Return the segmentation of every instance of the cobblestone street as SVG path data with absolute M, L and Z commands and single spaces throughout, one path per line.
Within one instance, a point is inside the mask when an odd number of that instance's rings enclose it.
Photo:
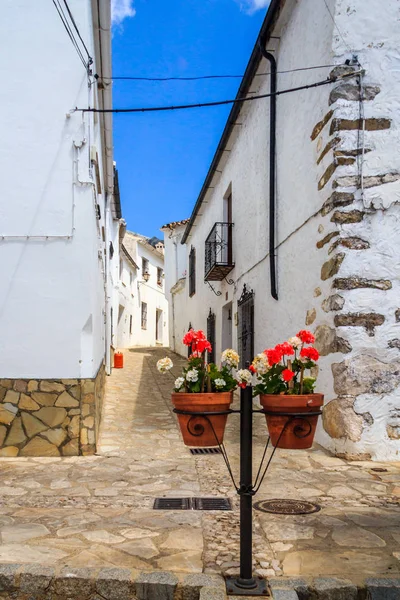
M 221 456 L 192 456 L 181 440 L 169 399 L 173 380 L 179 373 L 182 360 L 168 352 L 175 364 L 173 372 L 161 377 L 155 366 L 157 359 L 166 354 L 164 349 L 134 349 L 125 353 L 125 367 L 108 377 L 98 456 L 89 457 L 51 458 L 1 458 L 0 463 L 1 540 L 0 562 L 79 567 L 125 567 L 139 571 L 163 570 L 179 573 L 236 573 L 238 568 L 238 503 Z M 349 462 L 332 457 L 317 446 L 309 451 L 279 451 L 256 499 L 289 498 L 316 501 L 323 507 L 320 512 L 303 516 L 277 516 L 255 511 L 254 551 L 257 573 L 268 576 L 319 576 L 332 575 L 351 579 L 357 583 L 367 577 L 399 574 L 400 510 L 400 467 L 392 463 Z M 154 497 L 228 496 L 233 500 L 234 512 L 156 511 L 152 509 Z M 238 418 L 232 414 L 228 421 L 226 446 L 236 474 L 239 466 Z M 260 459 L 266 434 L 264 417 L 256 415 L 255 466 Z

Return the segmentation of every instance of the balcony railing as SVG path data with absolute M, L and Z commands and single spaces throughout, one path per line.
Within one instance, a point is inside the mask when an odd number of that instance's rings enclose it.
M 233 256 L 233 223 L 217 222 L 212 229 L 205 242 L 205 281 L 222 281 L 234 267 Z

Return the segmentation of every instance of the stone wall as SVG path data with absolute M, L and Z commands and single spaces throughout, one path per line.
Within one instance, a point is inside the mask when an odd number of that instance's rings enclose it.
M 398 395 L 400 381 L 399 300 L 400 284 L 399 255 L 400 251 L 399 160 L 385 150 L 396 144 L 398 127 L 392 103 L 388 104 L 384 84 L 374 78 L 375 72 L 371 62 L 364 78 L 338 83 L 331 91 L 326 115 L 317 123 L 310 136 L 315 146 L 319 175 L 318 186 L 322 201 L 317 248 L 325 260 L 321 270 L 321 295 L 306 317 L 306 324 L 314 323 L 317 346 L 323 358 L 321 362 L 330 366 L 335 394 L 325 407 L 323 418 L 324 435 L 319 440 L 338 455 L 354 459 L 397 459 L 400 452 L 400 406 Z M 333 76 L 360 70 L 359 66 L 334 68 Z
M 90 455 L 95 453 L 100 423 L 105 381 L 105 368 L 102 364 L 95 379 L 66 379 L 54 380 L 22 379 L 0 379 L 0 457 L 28 456 L 67 456 Z

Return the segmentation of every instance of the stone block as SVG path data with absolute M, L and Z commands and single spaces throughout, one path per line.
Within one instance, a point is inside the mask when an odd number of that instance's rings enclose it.
M 83 380 L 81 385 L 82 393 L 83 395 L 95 393 L 95 381 L 93 380 Z
M 322 304 L 322 308 L 325 312 L 336 311 L 340 310 L 343 308 L 345 301 L 343 297 L 338 294 L 333 294 L 335 295 L 330 296 L 324 300 Z
M 60 394 L 55 403 L 55 406 L 59 407 L 70 408 L 74 408 L 79 407 L 79 401 L 67 392 L 65 390 L 64 392 Z
M 319 249 L 323 248 L 323 246 L 330 242 L 333 238 L 339 235 L 340 235 L 338 231 L 333 231 L 328 234 L 321 240 L 320 240 L 316 243 L 316 247 Z
M 225 590 L 218 588 L 205 587 L 200 590 L 200 593 L 199 600 L 226 600 L 227 596 L 226 595 Z M 297 596 L 296 599 L 297 600 Z
M 81 386 L 79 385 L 73 385 L 68 389 L 68 393 L 78 400 L 80 400 L 81 396 Z
M 48 429 L 47 425 L 46 425 L 41 421 L 29 413 L 25 412 L 22 412 L 21 415 L 23 425 L 27 435 L 30 438 L 34 437 L 35 435 Z
M 201 573 L 192 574 L 185 577 L 182 584 L 182 600 L 199 600 L 200 590 L 209 588 L 216 589 L 225 590 L 225 582 L 223 578 L 217 575 Z
M 342 225 L 345 224 L 357 223 L 362 221 L 365 213 L 362 211 L 356 210 L 352 210 L 347 212 L 335 211 L 331 218 L 331 222 Z
M 310 136 L 312 141 L 316 139 L 322 130 L 332 117 L 335 111 L 331 110 L 323 117 L 323 119 L 316 124 Z
M 64 408 L 56 407 L 43 407 L 33 415 L 42 421 L 50 427 L 57 427 L 62 424 L 67 414 L 66 410 Z
M 360 441 L 363 430 L 364 421 L 361 415 L 356 414 L 353 408 L 354 402 L 354 398 L 349 397 L 333 399 L 325 405 L 322 417 L 323 419 L 323 426 L 326 432 L 334 439 L 345 438 L 355 442 Z
M 304 579 L 300 577 L 273 577 L 269 579 L 269 583 L 271 590 L 286 590 L 291 591 L 295 590 L 301 598 L 309 598 L 309 583 Z
M 283 588 L 275 587 L 272 589 L 271 587 L 272 596 L 272 600 L 299 600 L 299 596 L 298 596 L 296 591 L 294 590 L 287 589 Z
M 20 591 L 27 594 L 44 594 L 49 587 L 55 575 L 55 570 L 52 568 L 39 565 L 25 565 L 20 572 Z
M 321 269 L 321 279 L 324 281 L 332 277 L 337 274 L 343 261 L 345 257 L 345 253 L 339 253 L 330 259 L 324 263 Z
M 4 388 L 8 389 L 12 389 L 14 382 L 14 380 L 8 379 L 1 379 L 0 381 L 0 385 Z
M 79 454 L 79 441 L 78 439 L 74 439 L 61 447 L 61 452 L 63 456 L 78 456 Z
M 368 597 L 367 595 L 368 600 L 399 600 L 400 596 L 400 578 L 371 578 L 366 580 L 365 585 L 367 591 Z
M 39 382 L 35 380 L 30 380 L 28 383 L 27 387 L 27 391 L 29 392 L 33 392 L 38 390 L 39 386 Z
M 329 104 L 334 104 L 338 99 L 349 101 L 353 101 L 355 102 L 360 101 L 360 86 L 354 84 L 349 82 L 344 82 L 339 85 L 331 90 L 329 98 Z M 373 86 L 367 85 L 363 87 L 363 100 L 368 101 L 373 100 L 380 91 L 380 88 L 377 86 Z
M 19 409 L 22 410 L 36 411 L 40 409 L 40 405 L 35 401 L 32 398 L 32 397 L 26 394 L 21 393 L 21 395 L 19 403 Z
M 10 447 L 5 447 L 1 449 L 0 450 L 0 457 L 14 457 L 18 456 L 19 452 L 19 451 L 18 447 L 12 446 L 8 446 Z
M 336 278 L 333 283 L 333 287 L 337 289 L 344 290 L 350 290 L 362 288 L 366 288 L 377 289 L 385 291 L 392 288 L 392 284 L 390 280 L 378 279 L 380 280 L 368 279 L 356 276 L 352 276 L 345 278 Z
M 348 580 L 325 577 L 315 579 L 312 586 L 317 595 L 318 600 L 357 600 L 358 594 L 357 587 Z
M 18 410 L 18 408 L 12 404 L 8 403 L 6 404 L 1 404 L 0 407 L 0 424 L 2 424 L 9 425 L 14 419 Z
M 14 591 L 16 588 L 16 579 L 18 571 L 22 565 L 16 564 L 0 564 L 0 592 L 7 591 Z
M 321 177 L 318 183 L 318 191 L 322 190 L 329 181 L 335 171 L 337 167 L 338 166 L 337 161 L 333 161 L 327 168 Z
M 360 238 L 356 236 L 351 236 L 347 237 L 341 237 L 334 242 L 330 247 L 327 254 L 331 254 L 337 247 L 342 246 L 342 247 L 354 250 L 362 250 L 370 248 L 369 242 Z
M 173 600 L 175 591 L 178 584 L 178 577 L 172 573 L 159 571 L 161 572 L 148 572 L 140 574 L 136 581 L 136 595 L 138 600 Z
M 22 424 L 21 417 L 16 417 L 13 422 L 9 430 L 7 437 L 5 441 L 5 446 L 15 446 L 24 442 L 28 440 L 23 429 Z
M 61 428 L 57 428 L 57 429 L 48 430 L 42 433 L 43 438 L 44 437 L 50 442 L 58 447 L 59 446 L 66 440 L 67 436 L 67 434 L 65 430 Z
M 134 596 L 135 586 L 130 569 L 112 568 L 104 568 L 98 574 L 96 582 L 96 590 L 99 595 L 107 600 L 126 600 Z
M 7 402 L 9 402 L 13 404 L 18 404 L 20 396 L 20 392 L 18 392 L 14 390 L 8 390 L 6 393 L 4 400 L 5 404 Z
M 334 319 L 334 323 L 336 327 L 342 326 L 363 327 L 365 328 L 369 336 L 373 338 L 375 331 L 375 327 L 380 326 L 384 323 L 385 319 L 384 315 L 376 313 L 349 313 L 347 314 L 335 315 Z
M 57 394 L 53 393 L 36 392 L 32 392 L 32 397 L 39 405 L 47 407 L 54 406 L 56 400 L 58 396 Z
M 72 568 L 64 567 L 55 580 L 53 586 L 54 592 L 62 598 L 68 598 L 68 600 L 83 600 L 88 599 L 95 589 L 95 571 L 88 568 Z
M 4 425 L 0 425 L 0 447 L 2 446 L 5 439 L 7 433 L 7 429 Z
M 80 425 L 80 415 L 75 415 L 77 416 L 73 416 L 68 426 L 68 433 L 70 437 L 71 438 L 75 438 L 79 437 Z
M 315 321 L 316 317 L 316 309 L 314 308 L 308 310 L 306 315 L 305 324 L 308 326 L 312 324 Z
M 388 129 L 391 127 L 391 120 L 384 118 L 366 118 L 363 123 L 361 119 L 354 119 L 356 120 L 335 118 L 331 124 L 329 135 L 333 135 L 335 132 L 345 130 L 354 130 L 363 129 L 363 128 L 367 131 L 376 131 Z
M 42 438 L 38 437 L 34 437 L 20 452 L 20 456 L 28 456 L 45 457 L 49 456 L 52 457 L 56 457 L 60 456 L 57 446 Z
M 40 382 L 40 390 L 44 392 L 53 392 L 57 393 L 57 394 L 62 392 L 65 390 L 65 386 L 63 384 L 53 381 L 48 380 L 44 380 Z
M 342 338 L 337 336 L 335 328 L 331 328 L 327 325 L 319 325 L 315 331 L 315 345 L 321 356 L 326 356 L 332 353 L 340 352 L 343 353 L 349 353 L 352 349 L 351 344 Z
M 400 363 L 384 363 L 373 357 L 366 355 L 360 355 L 339 363 L 332 364 L 332 371 L 334 379 L 334 388 L 336 393 L 341 396 L 349 395 L 354 396 L 361 394 L 368 393 L 384 394 L 392 392 L 399 384 Z

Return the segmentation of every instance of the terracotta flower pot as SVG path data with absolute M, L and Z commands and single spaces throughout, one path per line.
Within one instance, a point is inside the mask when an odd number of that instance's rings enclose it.
M 177 414 L 178 420 L 185 445 L 195 447 L 212 447 L 222 443 L 227 419 L 227 415 L 209 415 L 208 418 L 194 415 L 187 415 Z M 179 410 L 194 412 L 215 412 L 224 411 L 229 409 L 233 399 L 233 392 L 222 392 L 220 393 L 172 393 L 172 402 L 175 408 Z
M 306 419 L 299 417 L 292 420 L 287 426 L 280 439 L 278 439 L 286 423 L 290 420 L 290 416 L 270 415 L 266 415 L 266 419 L 271 442 L 273 446 L 285 449 L 306 449 L 312 446 L 315 434 L 318 419 L 318 415 L 311 416 Z M 319 411 L 323 404 L 324 398 L 323 394 L 314 393 L 306 395 L 274 395 L 270 394 L 260 395 L 260 402 L 263 408 L 272 412 L 303 413 Z

